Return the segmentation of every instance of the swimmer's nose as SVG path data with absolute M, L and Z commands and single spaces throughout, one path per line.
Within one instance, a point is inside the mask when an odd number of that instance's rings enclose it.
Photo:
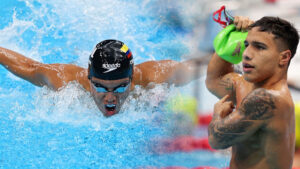
M 248 48 L 246 48 L 243 53 L 243 59 L 248 61 L 252 59 L 250 56 Z
M 251 58 L 250 57 L 246 55 L 245 57 L 244 55 L 244 60 L 251 60 Z
M 116 102 L 116 98 L 115 94 L 114 96 L 112 92 L 109 92 L 105 95 L 105 99 L 104 97 L 106 104 L 115 104 Z

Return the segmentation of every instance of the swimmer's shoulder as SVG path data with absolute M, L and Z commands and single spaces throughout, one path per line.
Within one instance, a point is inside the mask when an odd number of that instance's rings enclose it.
M 237 72 L 233 72 L 226 74 L 222 79 L 222 80 L 227 82 L 228 83 L 232 84 L 235 91 L 245 91 L 245 89 L 249 89 L 252 85 L 243 78 L 242 74 L 236 73 Z
M 243 74 L 240 74 L 235 72 L 232 72 L 228 73 L 222 77 L 222 81 L 223 80 L 230 82 L 229 81 L 234 85 L 234 87 L 244 86 L 247 85 L 247 87 L 250 83 L 245 80 L 242 75 Z
M 255 99 L 256 98 L 260 105 L 262 105 L 261 110 L 270 111 L 272 115 L 273 116 L 283 117 L 290 116 L 294 109 L 294 105 L 292 99 L 292 98 L 288 90 L 283 90 L 269 89 L 260 88 L 253 90 L 254 91 L 250 94 L 253 95 Z
M 75 81 L 82 85 L 84 89 L 89 91 L 90 87 L 88 77 L 87 78 L 88 73 L 87 69 L 81 67 L 76 65 L 70 64 L 45 64 L 41 69 L 41 70 L 45 76 L 46 76 L 53 87 L 53 88 L 58 89 L 65 86 L 70 82 Z
M 179 64 L 179 62 L 171 60 L 161 60 L 159 61 L 148 61 L 135 65 L 134 69 L 133 78 L 134 84 L 144 86 L 142 87 L 147 87 L 151 82 L 156 83 L 165 83 L 168 76 L 174 69 L 177 64 Z
M 276 102 L 278 106 L 278 109 L 280 113 L 283 112 L 283 115 L 288 115 L 288 116 L 293 114 L 294 112 L 294 104 L 290 91 L 289 92 L 288 87 L 284 87 L 284 89 L 279 91 L 275 94 L 274 94 L 276 97 L 276 101 L 278 102 Z
M 161 60 L 157 61 L 148 61 L 135 65 L 134 70 L 135 71 L 134 73 L 139 75 L 140 76 L 144 75 L 151 74 L 155 73 L 155 71 L 160 70 L 164 68 L 171 68 L 176 66 L 179 62 L 172 60 Z
M 236 84 L 237 85 L 243 85 L 243 86 L 245 85 L 250 86 L 250 83 L 245 80 L 242 74 L 234 72 L 230 72 L 232 73 L 228 73 L 226 76 L 230 77 Z
M 79 66 L 71 64 L 68 64 L 68 66 L 66 68 L 68 78 L 67 81 L 75 81 L 82 85 L 82 86 L 85 90 L 90 91 L 90 83 L 88 77 L 88 70 Z
M 265 122 L 265 126 L 264 128 L 266 132 L 272 135 L 267 135 L 276 138 L 277 138 L 281 136 L 286 135 L 285 134 L 287 130 L 292 131 L 294 127 L 294 106 L 293 102 L 291 98 L 285 91 L 275 90 L 260 89 L 256 89 L 256 93 L 260 93 L 257 96 L 264 99 L 259 100 L 257 104 L 259 105 L 257 110 L 259 110 L 265 114 L 267 118 L 264 118 Z
M 258 89 L 254 89 L 251 93 L 251 95 L 257 97 L 257 99 L 261 100 L 261 101 L 265 100 L 275 104 L 275 103 L 277 104 L 281 103 L 288 106 L 291 101 L 291 96 L 287 92 L 279 90 L 270 89 L 260 88 L 256 88 Z

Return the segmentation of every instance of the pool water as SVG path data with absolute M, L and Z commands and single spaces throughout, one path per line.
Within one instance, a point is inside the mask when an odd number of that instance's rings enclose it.
M 130 96 L 125 103 L 120 114 L 109 118 L 103 117 L 95 105 L 89 93 L 83 90 L 81 86 L 75 83 L 71 83 L 63 89 L 57 92 L 44 88 L 36 87 L 8 72 L 4 67 L 0 67 L 0 168 L 134 168 L 150 166 L 156 167 L 177 166 L 189 167 L 202 166 L 208 166 L 223 167 L 228 166 L 228 156 L 207 151 L 179 152 L 158 154 L 151 151 L 151 140 L 158 138 L 170 137 L 170 130 L 174 124 L 169 120 L 163 104 L 166 99 L 175 93 L 183 92 L 192 93 L 191 88 L 193 84 L 178 88 L 159 85 L 149 91 L 137 87 L 135 93 L 144 95 L 138 99 Z M 136 64 L 149 60 L 171 59 L 181 61 L 183 55 L 189 55 L 190 48 L 184 38 L 192 31 L 190 20 L 179 24 L 168 20 L 168 11 L 175 11 L 183 5 L 189 5 L 189 2 L 179 1 L 175 3 L 169 3 L 156 0 L 111 1 L 107 0 L 99 1 L 93 0 L 87 1 L 77 0 L 63 1 L 55 0 L 51 1 L 33 0 L 4 0 L 0 5 L 0 46 L 14 50 L 40 62 L 47 63 L 72 63 L 86 68 L 88 56 L 96 43 L 105 39 L 118 39 L 126 43 L 131 49 Z

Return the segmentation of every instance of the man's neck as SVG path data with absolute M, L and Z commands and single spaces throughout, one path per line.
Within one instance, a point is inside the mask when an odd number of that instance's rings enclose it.
M 275 74 L 273 74 L 275 75 L 262 81 L 257 83 L 253 83 L 253 87 L 254 89 L 259 88 L 271 89 L 275 89 L 277 87 L 275 86 L 286 84 L 287 86 L 287 73 L 285 72 L 280 72 Z

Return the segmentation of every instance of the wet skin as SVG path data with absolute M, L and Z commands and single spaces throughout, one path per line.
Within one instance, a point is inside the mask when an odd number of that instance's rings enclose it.
M 104 80 L 93 77 L 92 77 L 90 85 L 91 93 L 92 96 L 97 106 L 104 116 L 108 117 L 118 113 L 120 111 L 121 107 L 128 96 L 130 92 L 130 87 L 128 87 L 125 92 L 121 93 L 115 93 L 114 91 L 117 87 L 129 85 L 130 86 L 130 80 L 129 78 L 125 78 L 117 80 Z M 100 85 L 108 91 L 109 92 L 97 92 L 94 86 L 92 85 L 96 84 Z
M 261 84 L 280 70 L 281 69 L 275 69 L 278 65 L 280 57 L 280 52 L 277 46 L 276 40 L 274 40 L 274 36 L 270 33 L 258 31 L 258 28 L 253 28 L 253 30 L 249 31 L 248 37 L 245 41 L 246 48 L 243 54 L 243 73 L 244 79 L 248 81 L 253 83 L 258 82 Z
M 295 142 L 294 105 L 287 84 L 287 74 L 288 62 L 290 58 L 290 50 L 284 50 L 283 44 L 270 33 L 259 31 L 257 27 L 253 27 L 249 32 L 245 42 L 246 48 L 243 54 L 243 75 L 234 73 L 232 65 L 214 54 L 208 66 L 206 84 L 209 90 L 222 100 L 215 104 L 213 119 L 209 126 L 209 140 L 212 147 L 216 149 L 222 149 L 232 147 L 232 156 L 230 164 L 230 169 L 271 169 L 269 168 L 287 169 L 291 168 L 293 160 Z
M 147 89 L 156 84 L 166 83 L 170 85 L 174 84 L 176 86 L 184 85 L 195 79 L 199 78 L 200 75 L 195 77 L 194 73 L 197 68 L 198 64 L 194 64 L 197 62 L 201 62 L 202 58 L 197 58 L 181 62 L 171 60 L 149 61 L 136 65 L 134 67 L 133 75 L 131 80 L 129 89 L 124 93 L 115 93 L 111 91 L 123 83 L 128 82 L 129 78 L 117 80 L 103 80 L 92 77 L 92 80 L 88 79 L 88 69 L 83 68 L 72 64 L 61 64 L 57 63 L 53 64 L 44 64 L 31 59 L 11 50 L 0 47 L 0 64 L 17 76 L 26 80 L 37 86 L 46 86 L 54 90 L 59 90 L 66 86 L 70 82 L 75 81 L 80 84 L 83 88 L 91 93 L 100 111 L 107 117 L 118 113 L 121 107 L 128 95 L 135 85 L 139 85 L 144 88 Z M 96 83 L 98 83 L 105 87 L 110 92 L 104 93 L 97 93 L 92 85 L 91 80 Z

